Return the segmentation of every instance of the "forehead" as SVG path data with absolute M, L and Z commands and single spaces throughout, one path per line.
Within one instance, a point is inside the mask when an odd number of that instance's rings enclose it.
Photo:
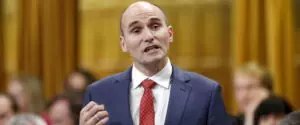
M 234 82 L 237 86 L 237 84 L 240 85 L 256 84 L 259 84 L 260 79 L 259 78 L 259 77 L 249 74 L 245 73 L 236 73 L 235 76 L 234 81 L 236 82 Z
M 54 103 L 51 108 L 52 110 L 50 111 L 58 111 L 63 112 L 67 110 L 69 110 L 69 102 L 67 100 L 61 99 L 62 100 L 58 100 L 55 102 Z
M 141 3 L 137 3 L 133 4 L 127 8 L 123 15 L 122 20 L 122 21 L 126 28 L 130 23 L 137 21 L 148 21 L 150 19 L 157 18 L 155 19 L 160 19 L 161 21 L 165 20 L 165 17 L 162 11 L 162 10 L 155 6 L 151 4 L 143 2 L 139 2 Z

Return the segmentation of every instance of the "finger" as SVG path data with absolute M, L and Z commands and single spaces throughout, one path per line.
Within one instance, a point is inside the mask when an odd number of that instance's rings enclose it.
M 87 121 L 87 124 L 95 125 L 97 123 L 103 119 L 103 118 L 108 117 L 108 112 L 106 111 L 100 111 L 98 112 Z
M 83 112 L 82 116 L 84 121 L 87 121 L 97 113 L 97 112 L 105 110 L 104 109 L 104 105 L 94 105 L 89 111 Z
M 83 113 L 88 111 L 95 105 L 97 104 L 93 101 L 92 101 L 90 102 L 82 109 L 80 113 L 82 114 Z
M 97 123 L 96 125 L 104 125 L 109 121 L 109 117 L 106 117 L 104 118 Z
M 87 116 L 86 112 L 88 112 L 93 106 L 98 105 L 94 102 L 92 101 L 88 103 L 80 112 L 80 122 L 84 122 L 88 120 L 87 119 L 86 114 Z

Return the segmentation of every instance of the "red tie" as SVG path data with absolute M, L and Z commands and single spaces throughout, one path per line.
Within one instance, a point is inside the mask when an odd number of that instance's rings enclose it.
M 155 116 L 154 109 L 154 105 L 153 100 L 154 100 L 152 92 L 152 88 L 157 84 L 155 82 L 149 79 L 147 79 L 142 82 L 142 86 L 144 87 L 144 92 L 143 96 L 141 100 L 140 107 L 140 125 L 154 125 L 154 120 Z

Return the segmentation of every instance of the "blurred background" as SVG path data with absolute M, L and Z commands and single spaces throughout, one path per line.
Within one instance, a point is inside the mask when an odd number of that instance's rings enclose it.
M 248 62 L 254 61 L 267 68 L 273 78 L 273 90 L 275 94 L 284 97 L 296 109 L 300 109 L 300 99 L 298 94 L 300 86 L 300 0 L 148 0 L 162 7 L 175 31 L 174 38 L 169 54 L 172 62 L 181 68 L 202 74 L 218 81 L 222 87 L 225 104 L 229 113 L 237 114 L 237 106 L 234 96 L 233 73 L 236 68 Z M 131 65 L 130 55 L 121 52 L 119 45 L 119 19 L 122 11 L 135 0 L 0 0 L 0 87 L 3 92 L 7 91 L 8 84 L 14 76 L 21 74 L 31 75 L 40 79 L 42 95 L 47 101 L 64 91 L 68 78 L 72 72 L 78 69 L 84 69 L 99 79 L 126 69 Z

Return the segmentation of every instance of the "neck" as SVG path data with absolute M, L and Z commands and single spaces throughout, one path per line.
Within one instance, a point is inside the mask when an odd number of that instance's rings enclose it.
M 152 76 L 154 75 L 163 69 L 166 64 L 167 64 L 168 59 L 167 57 L 163 59 L 158 61 L 153 62 L 148 64 L 144 64 L 137 62 L 135 62 L 135 66 L 136 68 L 147 76 Z

